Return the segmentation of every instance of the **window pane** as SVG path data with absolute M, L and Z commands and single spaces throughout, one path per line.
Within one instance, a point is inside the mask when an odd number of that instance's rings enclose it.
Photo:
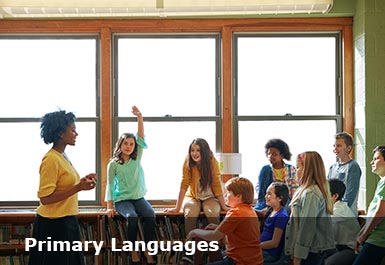
M 39 168 L 42 158 L 49 148 L 40 137 L 40 123 L 0 123 L 0 130 L 2 133 L 2 137 L 0 137 L 0 161 L 2 161 L 2 172 L 0 175 L 0 180 L 2 188 L 2 192 L 0 192 L 0 201 L 16 201 L 37 200 L 37 193 L 39 182 Z
M 270 163 L 266 157 L 264 147 L 267 141 L 272 138 L 279 138 L 285 141 L 289 146 L 293 158 L 287 163 L 296 166 L 296 156 L 300 153 L 306 151 L 317 151 L 322 157 L 327 170 L 335 161 L 335 156 L 333 152 L 334 135 L 336 132 L 336 122 L 333 120 L 329 121 L 321 120 L 319 121 L 243 121 L 239 122 L 239 152 L 242 153 L 242 176 L 249 178 L 255 186 L 257 182 L 260 170 L 265 165 Z
M 43 156 L 53 145 L 46 145 L 40 137 L 40 123 L 29 123 L 0 123 L 0 130 L 3 134 L 0 138 L 0 161 L 2 161 L 2 174 L 0 174 L 0 181 L 2 188 L 0 195 L 0 201 L 38 201 L 37 193 L 39 182 L 39 169 Z M 96 172 L 95 153 L 95 123 L 87 122 L 75 122 L 79 136 L 77 137 L 76 146 L 67 146 L 66 153 L 74 166 L 82 177 L 86 174 Z M 95 190 L 91 191 L 83 191 L 79 193 L 79 200 L 95 200 Z
M 215 154 L 216 146 L 215 122 L 145 122 L 145 132 L 148 148 L 144 150 L 142 161 L 142 165 L 145 173 L 145 178 L 147 189 L 146 199 L 155 200 L 176 200 L 179 193 L 180 184 L 182 177 L 182 169 L 184 161 L 188 153 L 189 144 L 196 138 L 204 138 L 209 144 L 211 149 Z M 137 133 L 137 123 L 122 123 L 119 123 L 119 135 L 125 132 Z
M 73 165 L 80 175 L 81 178 L 90 173 L 97 173 L 98 180 L 101 181 L 101 174 L 97 171 L 97 167 L 96 163 L 97 159 L 96 152 L 96 126 L 95 122 L 82 122 L 76 121 L 76 129 L 79 135 L 77 137 L 75 146 L 67 146 L 66 153 L 70 160 Z M 96 189 L 88 191 L 82 191 L 78 193 L 79 200 L 89 200 L 94 201 L 96 198 Z
M 287 114 L 298 115 L 336 115 L 336 37 L 238 37 L 238 59 L 238 115 L 283 115 Z
M 71 109 L 77 117 L 95 117 L 96 113 L 95 105 L 96 88 L 96 39 L 8 39 L 0 38 L 0 71 L 1 75 L 0 106 L 0 117 L 41 117 L 45 113 L 61 109 Z M 87 97 L 87 104 L 83 103 Z
M 213 36 L 203 38 L 118 38 L 118 72 L 119 116 L 131 116 L 131 105 L 140 106 L 142 112 L 149 116 L 215 116 L 216 59 L 216 40 Z

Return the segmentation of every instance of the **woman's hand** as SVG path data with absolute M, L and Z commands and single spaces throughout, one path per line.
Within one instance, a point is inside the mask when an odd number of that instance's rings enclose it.
M 96 185 L 97 179 L 97 175 L 95 173 L 91 173 L 85 176 L 85 177 L 90 180 L 93 180 Z
M 96 186 L 96 174 L 92 173 L 91 173 L 80 179 L 80 182 L 78 184 L 79 190 L 90 190 L 95 188 Z

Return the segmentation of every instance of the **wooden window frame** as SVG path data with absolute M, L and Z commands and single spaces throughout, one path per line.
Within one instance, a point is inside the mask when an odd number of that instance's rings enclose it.
M 329 17 L 327 18 L 278 18 L 216 19 L 102 19 L 46 20 L 0 20 L 0 34 L 98 34 L 100 38 L 100 78 L 99 83 L 100 105 L 100 166 L 101 170 L 99 178 L 100 184 L 101 206 L 105 206 L 104 197 L 106 182 L 106 169 L 113 148 L 112 97 L 112 89 L 114 82 L 112 75 L 112 33 L 203 33 L 207 32 L 220 34 L 222 55 L 221 62 L 221 83 L 220 87 L 222 128 L 222 152 L 234 152 L 233 123 L 233 98 L 232 65 L 232 44 L 234 32 L 267 32 L 296 31 L 300 32 L 317 31 L 340 31 L 342 38 L 342 53 L 343 53 L 341 85 L 342 89 L 342 129 L 354 135 L 353 50 L 353 34 L 352 29 L 353 17 Z

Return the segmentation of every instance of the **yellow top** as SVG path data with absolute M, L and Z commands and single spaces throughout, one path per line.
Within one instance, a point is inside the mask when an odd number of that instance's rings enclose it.
M 56 190 L 64 190 L 76 184 L 80 181 L 80 177 L 78 173 L 68 160 L 60 153 L 53 149 L 50 149 L 43 158 L 40 167 L 40 181 L 38 193 L 39 198 L 48 196 Z M 40 215 L 47 218 L 56 218 L 78 214 L 78 198 L 77 193 L 61 201 L 46 205 L 40 204 L 36 212 Z
M 198 189 L 200 177 L 200 173 L 197 166 L 192 167 L 191 174 L 188 166 L 188 157 L 185 161 L 183 168 L 183 175 L 181 183 L 181 187 L 187 190 L 186 196 L 191 197 L 197 200 L 199 199 L 198 196 L 199 189 Z M 213 156 L 210 161 L 211 165 L 212 177 L 212 182 L 211 186 L 212 192 L 215 197 L 222 196 L 223 194 L 222 183 L 220 177 L 219 166 L 217 161 Z
M 284 176 L 283 171 L 285 167 L 277 169 L 273 168 L 273 169 L 276 180 L 276 181 L 283 182 L 284 182 Z

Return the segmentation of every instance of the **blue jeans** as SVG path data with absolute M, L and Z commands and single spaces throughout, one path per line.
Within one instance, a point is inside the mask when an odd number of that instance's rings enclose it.
M 300 264 L 303 265 L 322 265 L 323 263 L 323 258 L 322 254 L 318 253 L 315 253 L 309 252 L 307 259 L 303 260 L 301 260 Z
M 368 264 L 375 265 L 380 265 L 381 261 L 385 256 L 385 248 L 381 247 L 365 242 L 359 254 L 356 258 L 353 264 L 354 265 L 358 265 L 362 264 L 364 265 Z
M 138 229 L 138 223 L 139 217 L 142 224 L 143 230 L 143 239 L 146 243 L 155 239 L 155 214 L 153 209 L 151 205 L 143 198 L 135 200 L 127 200 L 119 201 L 115 203 L 115 208 L 117 212 L 127 220 L 127 240 L 134 243 L 137 239 Z
M 263 249 L 262 250 L 264 264 L 266 261 L 266 263 L 273 262 L 277 261 L 279 258 L 280 257 L 275 257 L 270 255 L 269 252 Z

